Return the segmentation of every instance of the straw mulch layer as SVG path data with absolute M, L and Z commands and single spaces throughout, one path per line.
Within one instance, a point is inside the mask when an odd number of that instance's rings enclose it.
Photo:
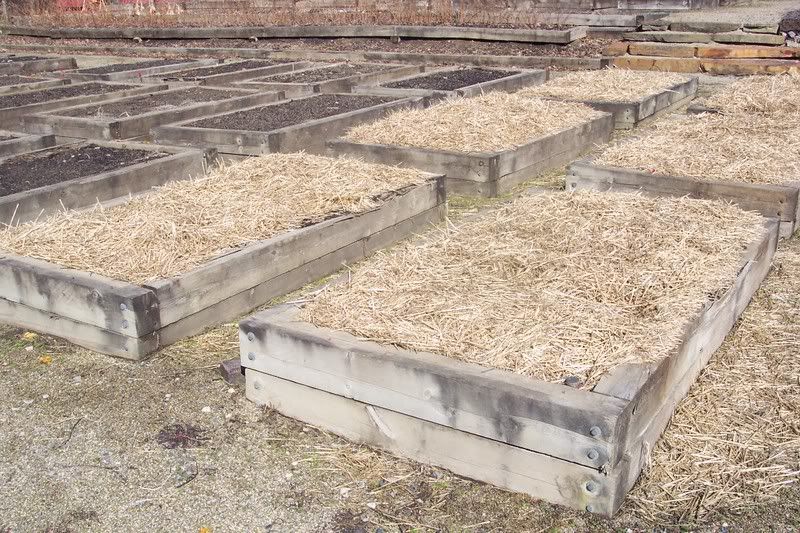
M 800 136 L 780 119 L 755 115 L 722 115 L 704 114 L 676 117 L 655 123 L 651 129 L 637 138 L 610 146 L 595 159 L 597 164 L 637 169 L 654 173 L 723 181 L 778 184 L 797 180 L 800 175 Z
M 680 199 L 650 199 L 634 194 L 603 194 L 583 192 L 550 194 L 526 197 L 459 225 L 441 229 L 441 233 L 420 243 L 407 243 L 364 262 L 354 270 L 349 283 L 331 287 L 319 295 L 301 312 L 304 320 L 381 343 L 432 352 L 557 383 L 574 374 L 589 388 L 607 370 L 625 362 L 653 362 L 665 356 L 681 339 L 683 329 L 711 294 L 721 294 L 735 279 L 744 246 L 763 231 L 760 217 L 721 202 Z
M 0 232 L 0 249 L 121 280 L 139 283 L 184 272 L 213 258 L 250 243 L 342 213 L 364 211 L 378 206 L 387 193 L 425 181 L 425 176 L 420 171 L 366 163 L 351 159 L 335 159 L 302 154 L 274 154 L 249 159 L 223 168 L 202 179 L 169 183 L 152 194 L 134 198 L 122 205 L 106 209 L 99 206 L 85 212 L 63 212 L 48 219 L 6 229 Z
M 544 84 L 527 88 L 519 92 L 520 96 L 533 97 L 549 97 L 572 100 L 592 100 L 612 102 L 638 102 L 650 95 L 661 93 L 678 84 L 688 81 L 691 77 L 673 73 L 611 69 L 572 72 L 550 80 Z
M 362 143 L 392 145 L 461 152 L 487 152 L 508 150 L 530 142 L 539 137 L 573 127 L 598 117 L 601 113 L 581 104 L 534 99 L 500 92 L 494 92 L 474 98 L 452 98 L 426 109 L 406 109 L 397 111 L 379 121 L 354 127 L 345 135 L 348 140 Z
M 800 113 L 800 74 L 792 73 L 779 75 L 761 76 L 755 76 L 744 78 L 721 89 L 703 101 L 704 105 L 718 110 L 724 113 L 751 113 L 762 114 L 784 119 L 788 123 L 797 123 L 797 117 L 793 120 L 785 116 Z
M 630 515 L 664 524 L 708 522 L 727 518 L 730 522 L 732 515 L 767 503 L 780 501 L 779 490 L 800 481 L 800 386 L 797 381 L 800 365 L 797 349 L 800 344 L 800 246 L 792 240 L 778 251 L 773 271 L 742 317 L 737 328 L 722 346 L 679 407 L 671 423 L 653 451 L 651 467 L 630 494 L 621 520 Z

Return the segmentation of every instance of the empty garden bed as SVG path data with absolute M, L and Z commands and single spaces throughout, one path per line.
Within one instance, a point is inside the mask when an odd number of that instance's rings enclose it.
M 774 118 L 752 114 L 704 114 L 676 116 L 653 124 L 647 132 L 612 145 L 595 157 L 573 163 L 570 167 L 567 178 L 567 189 L 583 189 L 624 191 L 634 190 L 656 195 L 690 196 L 697 198 L 720 198 L 737 203 L 741 207 L 781 220 L 781 235 L 790 236 L 797 228 L 800 209 L 800 139 L 792 130 L 787 130 L 784 116 Z
M 274 298 L 328 274 L 444 217 L 443 178 L 417 171 L 304 154 L 271 154 L 222 167 L 203 179 L 175 182 L 111 208 L 64 213 L 0 232 L 0 318 L 12 324 L 66 338 L 74 343 L 109 354 L 135 359 L 214 324 L 230 320 Z
M 66 73 L 72 80 L 87 81 L 111 81 L 134 80 L 153 75 L 187 68 L 207 66 L 218 64 L 220 60 L 208 59 L 155 59 L 143 61 L 113 64 L 77 70 Z
M 304 150 L 318 152 L 325 151 L 325 142 L 342 134 L 349 128 L 357 124 L 379 119 L 392 110 L 400 107 L 424 105 L 421 99 L 348 94 L 324 94 L 284 101 L 257 107 L 253 107 L 230 113 L 211 116 L 199 120 L 154 128 L 153 134 L 158 143 L 167 144 L 216 147 L 221 153 L 238 154 L 256 154 Z
M 0 159 L 0 221 L 6 225 L 16 225 L 65 209 L 77 209 L 139 193 L 170 181 L 202 176 L 212 152 L 207 156 L 203 151 L 129 143 L 70 143 Z
M 217 65 L 178 71 L 146 78 L 145 81 L 157 83 L 162 82 L 168 82 L 172 84 L 187 83 L 206 85 L 227 85 L 236 82 L 299 69 L 307 67 L 311 64 L 305 61 L 293 62 L 286 60 L 247 60 L 243 61 L 231 61 Z
M 0 57 L 0 75 L 11 75 L 18 74 L 22 75 L 58 71 L 77 68 L 76 59 L 69 57 L 57 57 L 53 58 L 34 56 L 20 56 L 12 55 L 10 56 Z
M 266 90 L 282 91 L 288 96 L 298 96 L 316 93 L 326 93 L 349 92 L 355 85 L 377 83 L 382 81 L 396 79 L 411 74 L 418 73 L 424 68 L 419 66 L 361 63 L 341 63 L 330 65 L 318 65 L 288 73 L 273 75 L 242 82 L 238 86 Z
M 777 224 L 720 201 L 561 192 L 521 198 L 381 253 L 353 267 L 338 282 L 304 297 L 305 304 L 280 306 L 240 322 L 241 365 L 246 368 L 247 398 L 323 429 L 476 479 L 582 510 L 611 516 L 620 506 L 677 405 L 751 299 L 769 269 L 777 240 Z
M 523 96 L 554 98 L 567 101 L 582 102 L 596 109 L 613 113 L 615 121 L 615 127 L 619 129 L 628 129 L 687 104 L 695 97 L 698 87 L 698 78 L 679 74 L 659 72 L 645 72 L 620 69 L 603 69 L 605 70 L 572 72 L 551 78 L 547 83 L 520 91 Z
M 29 115 L 25 118 L 26 130 L 36 132 L 53 133 L 63 136 L 100 139 L 126 139 L 147 135 L 152 127 L 173 123 L 215 113 L 219 113 L 277 101 L 282 94 L 230 88 L 186 87 L 160 91 L 149 94 L 107 100 L 101 103 L 61 109 L 47 113 Z
M 37 90 L 66 85 L 70 81 L 63 79 L 50 79 L 19 75 L 0 75 L 0 95 L 5 95 L 30 90 Z
M 396 111 L 384 119 L 352 128 L 344 138 L 329 142 L 329 146 L 334 153 L 351 155 L 371 161 L 417 168 L 447 175 L 449 193 L 495 196 L 549 169 L 558 167 L 571 161 L 581 153 L 608 140 L 613 130 L 612 116 L 579 103 L 570 103 L 528 98 L 501 92 L 493 92 L 473 98 L 458 98 L 441 102 L 426 109 L 413 109 Z

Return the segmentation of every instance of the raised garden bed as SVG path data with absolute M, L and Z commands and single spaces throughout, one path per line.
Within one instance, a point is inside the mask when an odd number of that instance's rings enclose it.
M 145 77 L 161 73 L 196 67 L 208 66 L 218 64 L 221 60 L 207 59 L 156 59 L 130 63 L 120 63 L 72 71 L 65 74 L 75 81 L 115 81 L 140 80 Z
M 62 57 L 52 58 L 33 56 L 12 56 L 0 57 L 0 75 L 27 74 L 32 74 L 73 69 L 78 67 L 74 58 Z
M 24 223 L 66 209 L 79 209 L 139 193 L 171 181 L 202 176 L 209 161 L 214 157 L 215 153 L 133 143 L 107 143 L 99 142 L 66 144 L 0 159 L 0 220 L 7 225 Z
M 225 62 L 219 65 L 183 70 L 145 78 L 144 82 L 156 83 L 167 82 L 172 85 L 179 84 L 195 84 L 217 86 L 226 86 L 235 82 L 302 69 L 312 64 L 305 61 L 275 60 L 245 60 Z
M 640 72 L 621 69 L 606 69 L 597 71 L 574 72 L 555 77 L 545 84 L 524 90 L 521 94 L 534 97 L 556 98 L 560 100 L 585 103 L 596 109 L 614 114 L 616 129 L 629 129 L 649 121 L 689 103 L 696 95 L 699 83 L 698 78 L 677 74 L 657 72 Z
M 323 153 L 326 141 L 337 137 L 354 125 L 379 119 L 392 110 L 410 106 L 423 107 L 424 101 L 418 98 L 403 98 L 347 94 L 324 94 L 284 101 L 168 126 L 157 127 L 152 130 L 154 139 L 161 144 L 213 147 L 223 153 L 253 155 L 278 152 L 305 151 Z
M 99 352 L 135 359 L 217 323 L 230 320 L 270 300 L 329 273 L 443 218 L 445 202 L 441 177 L 370 165 L 299 154 L 276 154 L 237 163 L 204 180 L 174 184 L 101 213 L 89 212 L 86 219 L 64 216 L 18 229 L 16 235 L 0 235 L 6 253 L 0 259 L 0 319 L 15 325 L 61 337 Z M 97 219 L 106 220 L 101 241 L 86 245 L 83 224 L 93 225 Z M 148 246 L 159 246 L 159 256 L 176 252 L 177 267 L 172 260 L 160 261 L 146 251 Z M 187 214 L 186 201 L 192 204 L 189 213 L 204 211 L 201 233 L 196 219 Z M 178 237 L 154 228 L 167 218 Z M 137 235 L 132 237 L 125 221 L 137 219 Z M 324 191 L 335 175 L 337 184 L 326 198 Z M 54 232 L 60 232 L 56 244 L 49 244 Z M 202 253 L 185 249 L 197 245 Z M 232 197 L 220 202 L 220 194 Z M 176 211 L 171 202 L 183 206 Z M 263 194 L 258 203 L 251 199 Z
M 420 75 L 406 77 L 390 83 L 386 83 L 376 86 L 357 86 L 353 91 L 374 94 L 381 94 L 401 96 L 426 96 L 440 98 L 454 96 L 472 97 L 494 90 L 512 92 L 528 86 L 544 83 L 547 79 L 547 72 L 543 70 L 508 70 L 481 68 L 447 68 Z
M 656 202 L 632 195 L 615 207 L 619 194 L 591 210 L 581 198 L 559 192 L 564 201 L 543 202 L 522 200 L 410 244 L 401 245 L 350 269 L 339 283 L 304 298 L 308 304 L 279 306 L 240 322 L 241 365 L 245 368 L 248 399 L 345 438 L 448 469 L 457 474 L 581 510 L 613 516 L 649 459 L 649 454 L 676 407 L 749 302 L 769 270 L 777 241 L 777 225 L 723 204 L 682 199 Z M 655 286 L 660 296 L 677 303 L 681 310 L 645 311 Z M 684 232 L 709 246 L 690 249 L 692 260 L 686 258 L 685 241 L 671 235 Z M 723 214 L 730 227 L 719 227 L 706 209 Z M 650 275 L 636 276 L 643 260 Z M 651 214 L 668 212 L 670 224 Z M 706 227 L 726 241 L 706 235 Z M 685 226 L 681 212 L 694 221 Z M 621 247 L 607 248 L 609 238 Z M 641 216 L 626 216 L 634 208 Z M 664 261 L 672 253 L 679 261 Z
M 686 112 L 694 114 L 710 113 L 755 115 L 759 117 L 771 117 L 778 119 L 797 113 L 800 108 L 800 77 L 793 75 L 781 75 L 777 76 L 749 76 L 718 89 L 708 96 L 690 105 Z
M 656 124 L 652 130 L 641 136 L 623 140 L 594 157 L 573 163 L 569 168 L 566 184 L 568 190 L 589 189 L 603 191 L 639 191 L 649 195 L 686 196 L 697 198 L 718 198 L 737 203 L 742 209 L 759 212 L 764 216 L 779 219 L 781 236 L 790 236 L 797 230 L 800 210 L 800 153 L 791 139 L 792 133 L 783 130 L 782 120 L 759 119 L 756 115 L 725 116 L 721 115 L 689 115 L 670 119 Z
M 71 137 L 101 139 L 126 139 L 147 135 L 153 127 L 182 121 L 213 113 L 221 113 L 246 107 L 274 102 L 283 96 L 278 93 L 269 93 L 230 88 L 185 87 L 148 94 L 108 100 L 101 103 L 61 109 L 46 113 L 28 115 L 25 119 L 26 130 Z
M 61 86 L 69 84 L 69 80 L 63 79 L 47 79 L 43 78 L 19 75 L 0 75 L 0 95 L 6 95 L 31 90 L 37 90 Z
M 365 63 L 340 63 L 331 65 L 323 66 L 318 65 L 288 73 L 273 75 L 238 83 L 237 86 L 265 90 L 282 91 L 289 97 L 300 96 L 318 93 L 326 93 L 349 92 L 355 85 L 377 83 L 421 72 L 423 67 L 417 66 Z
M 446 101 L 421 111 L 400 112 L 369 125 L 352 129 L 345 137 L 327 143 L 333 153 L 344 154 L 386 164 L 406 166 L 443 174 L 447 177 L 449 194 L 496 196 L 549 169 L 564 165 L 595 145 L 607 142 L 613 131 L 613 119 L 610 114 L 594 111 L 580 104 L 552 103 L 496 92 L 479 97 Z
M 123 84 L 107 82 L 74 83 L 63 87 L 26 91 L 14 94 L 0 96 L 0 119 L 5 127 L 23 126 L 25 117 L 30 114 L 48 111 L 83 104 L 100 102 L 111 99 L 168 89 L 166 85 L 158 86 L 140 86 L 132 84 Z
M 0 158 L 6 157 L 17 154 L 41 149 L 54 146 L 56 142 L 54 135 L 30 135 L 25 133 L 9 132 L 0 130 Z

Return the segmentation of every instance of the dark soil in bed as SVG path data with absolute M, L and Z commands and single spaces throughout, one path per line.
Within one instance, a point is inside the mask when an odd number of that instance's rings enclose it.
M 80 96 L 110 93 L 126 89 L 134 88 L 134 85 L 122 85 L 120 84 L 112 85 L 101 83 L 89 83 L 85 84 L 72 85 L 27 92 L 4 96 L 0 96 L 0 109 L 9 108 Z
M 225 63 L 218 66 L 207 67 L 184 70 L 167 75 L 159 76 L 166 80 L 175 80 L 190 81 L 209 76 L 266 67 L 289 62 L 290 61 L 268 60 L 248 60 L 246 61 Z
M 0 86 L 8 86 L 29 83 L 44 81 L 44 79 L 32 77 L 16 75 L 7 75 L 5 76 L 0 76 Z
M 397 98 L 356 95 L 339 95 L 330 94 L 311 97 L 279 104 L 265 106 L 203 119 L 186 125 L 192 127 L 260 131 L 269 131 L 313 120 L 324 118 L 397 100 Z
M 78 72 L 82 74 L 106 74 L 153 67 L 176 64 L 185 63 L 189 60 L 183 59 L 157 59 L 159 60 L 154 60 L 132 63 L 120 63 L 79 70 Z
M 392 66 L 388 65 L 361 64 L 344 64 L 327 67 L 317 68 L 305 71 L 270 76 L 258 79 L 257 81 L 276 83 L 315 83 L 359 75 L 372 73 L 386 70 Z
M 44 151 L 12 157 L 0 162 L 0 197 L 36 188 L 115 170 L 128 166 L 164 157 L 166 153 L 104 147 L 92 144 L 77 146 L 64 146 Z
M 409 88 L 448 91 L 453 91 L 465 87 L 498 79 L 518 74 L 516 71 L 488 70 L 484 69 L 460 69 L 452 71 L 437 72 L 391 83 L 382 86 L 389 88 Z
M 157 92 L 141 96 L 127 98 L 123 101 L 104 103 L 57 111 L 53 113 L 60 116 L 91 118 L 123 118 L 156 111 L 164 111 L 178 107 L 183 107 L 201 103 L 221 100 L 236 97 L 246 96 L 246 93 L 230 90 L 192 87 L 170 92 Z

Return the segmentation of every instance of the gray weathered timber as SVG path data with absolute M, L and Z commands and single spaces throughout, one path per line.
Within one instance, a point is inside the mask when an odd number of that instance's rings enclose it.
M 548 73 L 544 70 L 527 70 L 510 76 L 468 86 L 452 91 L 445 91 L 411 88 L 392 88 L 379 85 L 357 85 L 352 92 L 359 93 L 402 97 L 417 96 L 425 96 L 435 100 L 456 96 L 471 97 L 493 91 L 515 92 L 525 87 L 542 84 L 547 81 Z M 434 72 L 444 72 L 457 70 L 454 68 L 445 68 L 441 69 L 426 70 L 424 74 L 420 74 L 399 78 L 393 81 L 403 81 L 430 74 Z
M 612 514 L 606 504 L 609 500 L 609 488 L 604 475 L 594 469 L 481 437 L 359 401 L 258 372 L 252 369 L 246 369 L 246 397 L 258 404 L 271 407 L 283 414 L 342 436 L 350 440 L 381 448 L 413 460 L 446 468 L 459 475 L 537 497 L 555 503 L 583 510 L 588 509 L 600 514 Z
M 759 212 L 762 216 L 780 219 L 781 236 L 791 236 L 797 228 L 800 211 L 800 182 L 788 182 L 784 185 L 740 183 L 718 181 L 689 177 L 658 174 L 632 169 L 599 165 L 588 160 L 574 162 L 568 169 L 566 180 L 566 190 L 590 189 L 600 191 L 636 191 L 655 196 L 688 196 L 694 198 L 711 198 L 727 200 L 738 204 L 742 209 Z
M 179 63 L 127 70 L 123 71 L 106 73 L 98 73 L 82 72 L 81 70 L 69 71 L 62 73 L 66 76 L 75 81 L 96 81 L 141 82 L 142 79 L 160 73 L 171 72 L 177 70 L 191 68 L 196 68 L 218 64 L 221 61 L 214 59 L 192 59 L 183 63 Z
M 45 79 L 32 77 L 27 81 L 12 85 L 8 85 L 0 86 L 0 95 L 7 95 L 34 90 L 38 90 L 61 86 L 69 84 L 71 80 L 65 79 Z
M 396 453 L 449 468 L 453 472 L 578 509 L 611 516 L 617 510 L 646 463 L 648 455 L 676 407 L 750 301 L 769 269 L 778 241 L 778 221 L 765 221 L 761 234 L 744 250 L 736 281 L 720 295 L 712 296 L 691 318 L 680 343 L 668 357 L 654 363 L 621 365 L 604 376 L 592 390 L 579 390 L 441 356 L 376 344 L 339 331 L 317 327 L 297 319 L 299 309 L 291 303 L 263 311 L 240 322 L 240 357 L 247 376 L 247 398 L 268 405 L 288 415 L 355 440 L 386 448 Z M 497 451 L 490 456 L 475 455 L 468 443 L 478 441 Z M 437 454 L 419 453 L 432 444 L 432 434 L 448 436 L 436 445 Z M 517 453 L 532 454 L 530 463 L 497 459 Z M 534 476 L 536 483 L 522 483 L 517 476 Z M 497 469 L 488 476 L 485 467 Z
M 288 98 L 320 93 L 343 93 L 350 92 L 354 86 L 362 84 L 372 84 L 399 79 L 408 75 L 421 73 L 424 69 L 420 66 L 402 65 L 387 65 L 385 70 L 363 74 L 334 78 L 319 82 L 311 83 L 272 82 L 267 78 L 263 80 L 257 79 L 235 83 L 236 87 L 273 91 L 282 91 Z M 337 64 L 331 65 L 313 65 L 305 69 L 298 70 L 298 72 L 312 71 L 321 68 L 336 66 Z
M 122 118 L 80 117 L 60 115 L 60 111 L 78 110 L 82 107 L 95 107 L 95 103 L 88 106 L 78 106 L 62 109 L 49 113 L 34 113 L 23 118 L 24 128 L 28 132 L 53 133 L 60 136 L 103 140 L 126 139 L 148 135 L 152 127 L 184 121 L 211 114 L 218 114 L 273 102 L 284 98 L 281 93 L 262 92 L 242 89 L 239 96 L 178 107 L 135 114 Z M 115 104 L 133 100 L 143 95 L 107 100 L 107 104 Z M 167 93 L 184 90 L 181 88 L 158 92 Z M 225 88 L 226 91 L 237 90 Z
M 357 143 L 342 139 L 328 142 L 331 154 L 355 156 L 372 162 L 404 166 L 446 175 L 448 182 L 448 194 L 459 194 L 489 196 L 499 195 L 547 170 L 567 164 L 584 152 L 599 144 L 607 142 L 613 133 L 614 123 L 612 115 L 605 113 L 601 116 L 575 127 L 557 131 L 533 140 L 529 143 L 514 149 L 500 152 L 469 153 L 408 147 Z
M 134 86 L 130 88 L 120 88 L 131 84 L 119 84 L 108 82 L 108 86 L 112 89 L 109 93 L 92 94 L 46 101 L 39 103 L 0 109 L 0 123 L 7 128 L 18 127 L 22 128 L 24 124 L 24 119 L 27 115 L 84 104 L 97 103 L 120 97 L 129 96 L 167 89 L 167 85 Z M 76 87 L 82 84 L 75 84 Z M 112 90 L 118 87 L 119 90 Z
M 343 266 L 443 219 L 446 209 L 443 176 L 431 176 L 427 183 L 398 191 L 377 208 L 358 214 L 344 215 L 247 245 L 239 250 L 212 260 L 196 269 L 174 277 L 139 285 L 12 254 L 0 254 L 0 320 L 16 326 L 62 337 L 76 344 L 104 353 L 138 360 L 159 348 L 226 320 L 231 320 L 274 298 L 334 272 Z
M 57 143 L 54 135 L 30 135 L 23 133 L 11 132 L 0 130 L 0 136 L 11 135 L 15 136 L 15 138 L 3 141 L 0 141 L 0 158 L 51 147 Z
M 4 224 L 19 224 L 65 209 L 82 209 L 95 204 L 140 193 L 174 180 L 187 179 L 204 175 L 207 166 L 215 157 L 214 151 L 191 150 L 128 142 L 122 143 L 92 142 L 99 145 L 167 153 L 171 155 L 111 171 L 53 184 L 0 197 L 0 220 Z
M 0 75 L 13 75 L 17 74 L 22 75 L 42 73 L 67 70 L 76 68 L 77 66 L 75 59 L 66 57 L 57 57 L 44 59 L 25 61 L 13 62 L 0 65 Z
M 395 101 L 361 109 L 270 131 L 257 131 L 193 127 L 183 123 L 153 128 L 152 132 L 155 142 L 166 145 L 172 145 L 216 148 L 220 153 L 256 155 L 280 152 L 304 151 L 312 153 L 324 153 L 326 149 L 326 142 L 339 136 L 355 125 L 380 119 L 393 110 L 405 107 L 422 108 L 426 102 L 425 98 L 403 98 Z M 208 117 L 200 117 L 189 122 L 193 122 Z
M 330 26 L 273 26 L 205 28 L 49 28 L 1 27 L 0 31 L 8 35 L 23 35 L 56 38 L 99 39 L 128 39 L 136 37 L 143 39 L 248 39 L 254 37 L 261 39 L 280 38 L 345 38 L 358 37 L 371 38 L 378 37 L 393 38 L 454 39 L 501 41 L 553 44 L 568 44 L 585 36 L 587 31 L 581 26 L 561 30 L 486 28 L 449 26 L 372 26 L 366 25 L 344 26 L 334 25 Z
M 172 86 L 178 85 L 184 83 L 192 85 L 197 84 L 205 86 L 213 86 L 226 87 L 230 86 L 234 83 L 271 75 L 286 73 L 304 69 L 315 64 L 308 61 L 292 61 L 268 66 L 249 69 L 243 69 L 238 71 L 205 76 L 201 77 L 194 81 L 183 81 L 182 76 L 185 71 L 179 71 L 143 78 L 143 82 L 148 83 L 168 83 Z

